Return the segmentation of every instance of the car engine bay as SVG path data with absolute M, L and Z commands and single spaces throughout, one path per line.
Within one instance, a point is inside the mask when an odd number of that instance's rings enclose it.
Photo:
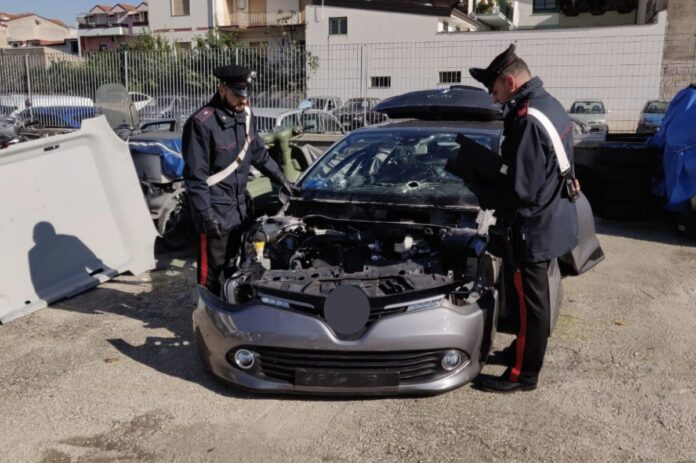
M 350 220 L 311 214 L 300 217 L 281 215 L 259 219 L 244 235 L 240 251 L 240 268 L 224 285 L 224 298 L 231 304 L 242 304 L 258 298 L 263 303 L 320 315 L 325 298 L 338 286 L 349 285 L 361 288 L 369 298 L 372 311 L 381 313 L 410 310 L 447 299 L 455 305 L 468 305 L 493 288 L 497 278 L 497 259 L 485 251 L 488 240 L 488 227 L 496 220 L 484 210 L 477 217 L 472 213 L 462 214 L 458 226 L 451 226 L 403 222 Z

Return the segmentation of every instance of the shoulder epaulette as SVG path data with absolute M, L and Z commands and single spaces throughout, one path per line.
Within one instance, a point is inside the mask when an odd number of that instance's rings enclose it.
M 214 112 L 213 108 L 206 106 L 202 108 L 196 113 L 195 113 L 193 117 L 200 123 L 204 122 L 211 117 L 214 113 Z
M 527 116 L 529 103 L 528 100 L 523 102 L 518 106 L 517 111 L 517 116 L 521 117 L 525 117 Z

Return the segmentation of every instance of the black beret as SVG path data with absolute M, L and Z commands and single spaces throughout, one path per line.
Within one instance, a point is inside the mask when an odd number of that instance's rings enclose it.
M 245 83 L 250 84 L 253 79 L 251 70 L 245 67 L 236 65 L 227 65 L 225 66 L 220 66 L 213 71 L 214 76 L 225 83 Z
M 518 59 L 514 52 L 515 48 L 515 44 L 510 44 L 506 50 L 494 58 L 487 68 L 470 68 L 469 71 L 472 77 L 483 84 L 488 90 L 490 94 L 494 83 L 503 70 Z

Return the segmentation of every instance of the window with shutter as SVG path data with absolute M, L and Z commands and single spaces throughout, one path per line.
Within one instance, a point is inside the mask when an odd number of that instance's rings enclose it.
M 190 0 L 171 0 L 171 6 L 172 16 L 190 16 Z
M 329 35 L 343 35 L 347 34 L 347 17 L 330 17 L 329 20 Z
M 559 0 L 533 0 L 533 13 L 540 13 L 557 12 L 559 9 Z

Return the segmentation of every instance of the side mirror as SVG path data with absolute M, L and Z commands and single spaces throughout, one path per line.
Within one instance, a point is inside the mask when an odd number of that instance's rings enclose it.
M 300 126 L 295 126 L 294 128 L 293 126 L 292 133 L 294 135 L 299 135 L 303 133 L 303 128 Z
M 130 103 L 129 107 L 129 111 L 131 120 L 134 127 L 138 127 L 139 126 L 140 120 L 139 114 L 134 104 Z

